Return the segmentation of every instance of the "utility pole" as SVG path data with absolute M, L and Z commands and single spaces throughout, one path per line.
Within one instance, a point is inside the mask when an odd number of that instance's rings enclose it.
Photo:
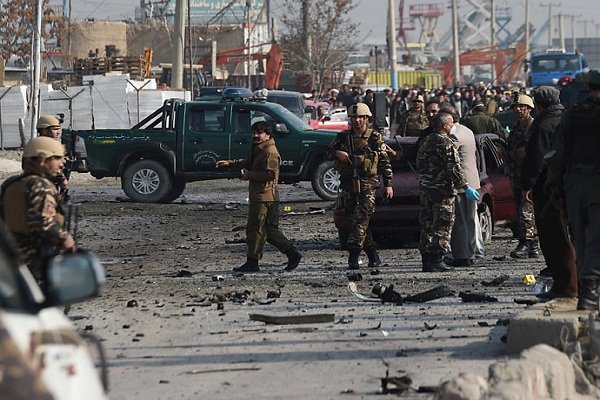
M 247 43 L 247 84 L 249 89 L 252 89 L 252 85 L 251 64 L 252 60 L 251 49 L 251 42 L 250 38 L 251 34 L 250 24 L 251 20 L 250 16 L 251 4 L 251 0 L 246 0 L 245 11 L 246 21 Z
M 188 49 L 189 75 L 189 84 L 190 96 L 193 101 L 194 98 L 194 74 L 192 54 L 192 34 L 191 13 L 190 0 L 187 0 L 187 45 Z
M 552 48 L 552 44 L 553 24 L 553 19 L 552 8 L 556 6 L 556 7 L 560 7 L 561 3 L 555 4 L 557 3 L 550 3 L 548 4 L 540 3 L 540 7 L 548 7 L 549 11 L 548 16 L 548 21 L 549 25 L 548 32 L 548 48 Z
M 529 56 L 530 46 L 530 17 L 529 10 L 530 12 L 529 4 L 529 0 L 526 0 L 525 3 L 525 56 L 527 57 Z
M 584 24 L 584 33 L 583 37 L 586 38 L 588 37 L 588 23 L 593 23 L 593 20 L 589 19 L 585 19 L 585 20 L 578 21 Z
M 394 91 L 397 91 L 399 87 L 398 82 L 398 74 L 397 59 L 396 44 L 395 33 L 396 29 L 395 20 L 395 0 L 388 0 L 388 36 L 389 56 L 391 67 L 391 85 Z
M 582 16 L 580 15 L 564 15 L 571 18 L 571 27 L 572 47 L 572 51 L 575 52 L 577 48 L 576 39 L 576 29 L 575 18 Z
M 559 24 L 559 33 L 560 47 L 561 49 L 565 49 L 565 39 L 564 35 L 563 16 L 564 16 L 561 12 L 558 16 Z
M 453 43 L 453 56 L 454 60 L 453 64 L 454 76 L 454 80 L 456 84 L 461 84 L 460 60 L 460 56 L 458 34 L 458 21 L 457 4 L 457 0 L 452 0 L 452 21 Z
M 176 89 L 183 89 L 183 67 L 184 41 L 185 31 L 184 26 L 185 4 L 183 0 L 176 0 L 174 35 L 175 41 L 174 51 L 171 75 L 171 88 Z
M 33 59 L 34 63 L 33 78 L 31 86 L 31 127 L 30 140 L 36 135 L 36 123 L 40 113 L 39 106 L 40 83 L 41 69 L 41 39 L 42 17 L 42 6 L 43 0 L 36 0 L 36 22 L 34 34 Z
M 313 65 L 312 54 L 312 0 L 303 0 L 303 31 L 305 42 L 304 44 L 306 57 L 305 64 L 305 68 L 306 72 L 312 76 Z
M 490 25 L 491 29 L 490 34 L 490 43 L 491 47 L 494 47 L 496 43 L 495 38 L 495 0 L 491 0 L 490 19 Z M 495 68 L 495 62 L 492 62 L 491 67 L 491 71 L 492 85 L 494 85 L 496 80 L 496 74 L 497 72 Z

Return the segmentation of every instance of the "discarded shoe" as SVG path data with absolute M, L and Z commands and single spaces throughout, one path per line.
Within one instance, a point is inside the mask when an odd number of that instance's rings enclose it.
M 298 267 L 302 257 L 302 254 L 293 246 L 285 253 L 288 258 L 288 262 L 286 267 L 283 269 L 286 271 L 291 271 Z
M 258 260 L 253 258 L 248 257 L 247 260 L 242 266 L 234 268 L 233 269 L 234 272 L 243 273 L 248 273 L 257 272 L 259 271 Z

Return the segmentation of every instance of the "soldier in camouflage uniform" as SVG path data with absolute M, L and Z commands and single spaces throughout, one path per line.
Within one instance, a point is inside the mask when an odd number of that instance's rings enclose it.
M 484 103 L 478 100 L 473 106 L 471 113 L 461 119 L 460 123 L 472 130 L 474 134 L 493 133 L 497 134 L 500 138 L 506 138 L 506 133 L 502 127 L 501 123 L 496 118 L 489 116 L 486 112 L 486 107 Z
M 445 113 L 440 113 L 433 118 L 433 132 L 427 135 L 418 149 L 417 158 L 417 169 L 420 175 L 420 210 L 419 219 L 421 227 L 420 242 L 419 248 L 422 256 L 423 272 L 445 272 L 450 270 L 442 264 L 443 255 L 450 249 L 450 237 L 454 221 L 454 208 L 457 190 L 464 189 L 468 200 L 478 200 L 479 196 L 478 192 L 468 185 L 460 165 L 460 159 L 458 151 L 449 135 L 454 124 L 452 116 Z
M 7 228 L 16 239 L 20 253 L 42 289 L 45 290 L 46 274 L 44 267 L 46 260 L 57 255 L 62 252 L 71 252 L 75 250 L 75 241 L 65 228 L 64 223 L 65 219 L 60 210 L 57 190 L 51 180 L 60 173 L 63 167 L 64 147 L 57 141 L 47 137 L 36 137 L 25 146 L 22 161 L 23 171 L 21 175 L 7 179 L 2 185 L 0 193 L 0 209 Z
M 424 111 L 424 101 L 422 95 L 417 95 L 412 100 L 412 108 L 401 116 L 396 134 L 396 136 L 420 136 L 422 130 L 428 127 L 428 122 L 427 117 Z
M 60 142 L 60 138 L 62 130 L 61 121 L 56 116 L 50 115 L 43 115 L 37 120 L 36 129 L 39 137 L 40 136 L 52 138 Z M 62 172 L 52 179 L 59 193 L 59 198 L 62 202 L 65 198 L 67 192 L 68 178 L 70 174 L 70 163 L 64 165 Z
M 336 161 L 335 166 L 341 177 L 341 200 L 346 211 L 350 217 L 352 226 L 347 242 L 347 247 L 349 252 L 348 265 L 349 269 L 359 269 L 358 260 L 363 248 L 368 257 L 370 267 L 375 267 L 381 264 L 369 226 L 370 219 L 375 209 L 375 192 L 379 185 L 379 174 L 383 175 L 384 197 L 389 199 L 393 197 L 392 180 L 392 170 L 385 144 L 380 133 L 368 127 L 368 119 L 372 115 L 367 105 L 363 103 L 358 103 L 348 107 L 348 113 L 352 123 L 352 129 L 340 132 L 330 145 L 328 151 L 328 158 Z M 352 140 L 353 154 L 350 150 L 350 140 Z M 358 184 L 359 188 L 355 187 L 355 180 Z
M 517 117 L 517 122 L 508 138 L 508 161 L 509 177 L 512 185 L 517 211 L 517 233 L 518 245 L 509 255 L 514 258 L 539 258 L 539 248 L 535 224 L 534 207 L 531 201 L 522 197 L 521 176 L 527 143 L 531 133 L 530 128 L 533 122 L 533 118 L 530 113 L 534 108 L 534 103 L 530 96 L 521 93 L 518 98 L 514 106 L 514 110 Z

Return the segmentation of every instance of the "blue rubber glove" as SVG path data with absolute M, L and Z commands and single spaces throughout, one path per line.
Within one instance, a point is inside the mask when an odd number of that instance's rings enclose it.
M 479 192 L 475 189 L 471 187 L 467 187 L 466 191 L 465 189 L 466 198 L 469 200 L 474 201 L 478 201 L 480 197 L 480 196 Z

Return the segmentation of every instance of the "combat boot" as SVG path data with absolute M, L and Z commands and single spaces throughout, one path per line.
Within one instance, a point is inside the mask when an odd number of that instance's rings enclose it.
M 427 254 L 428 260 L 423 266 L 423 272 L 447 272 L 451 270 L 451 269 L 444 266 L 442 254 Z
M 233 268 L 234 273 L 235 272 L 244 273 L 259 272 L 258 260 L 247 256 L 247 260 L 242 266 Z
M 359 269 L 359 258 L 361 250 L 359 249 L 351 248 L 349 250 L 348 265 L 348 269 L 352 270 L 356 270 Z
M 592 310 L 597 311 L 599 308 L 599 296 L 598 291 L 600 284 L 600 282 L 596 280 L 585 280 L 580 282 L 580 289 L 579 298 L 577 306 L 577 310 Z
M 286 267 L 283 269 L 286 271 L 291 271 L 298 267 L 299 264 L 302 257 L 302 254 L 293 246 L 288 250 L 285 253 L 288 258 L 288 262 Z
M 364 251 L 366 252 L 369 262 L 368 260 L 368 266 L 371 267 L 377 267 L 381 266 L 381 261 L 377 252 L 375 248 L 370 249 Z
M 539 258 L 540 254 L 539 244 L 537 240 L 530 240 L 527 245 L 528 249 L 528 258 Z
M 510 257 L 513 258 L 523 259 L 524 258 L 529 258 L 529 253 L 528 242 L 525 240 L 520 240 L 515 250 L 514 250 L 510 253 Z

